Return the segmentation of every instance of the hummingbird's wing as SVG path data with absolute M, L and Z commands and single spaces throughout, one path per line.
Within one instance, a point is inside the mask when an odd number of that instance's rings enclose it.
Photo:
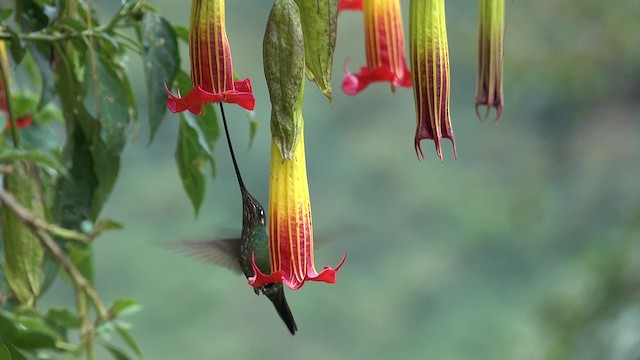
M 242 274 L 239 260 L 240 258 L 240 251 L 241 239 L 237 238 L 233 239 L 227 239 L 200 241 L 187 241 L 180 243 L 179 249 L 195 256 L 200 259 L 229 269 L 238 274 Z

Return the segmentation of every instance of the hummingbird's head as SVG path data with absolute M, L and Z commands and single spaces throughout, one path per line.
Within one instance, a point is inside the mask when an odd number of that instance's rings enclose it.
M 248 223 L 257 224 L 261 226 L 265 226 L 265 215 L 264 210 L 262 206 L 251 194 L 247 192 L 243 192 L 242 196 L 243 198 L 243 221 Z

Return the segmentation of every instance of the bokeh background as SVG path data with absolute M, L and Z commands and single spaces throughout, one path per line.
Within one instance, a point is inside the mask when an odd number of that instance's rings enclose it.
M 240 276 L 167 250 L 162 244 L 183 240 L 234 236 L 241 227 L 241 201 L 225 142 L 216 144 L 217 174 L 210 182 L 204 206 L 197 219 L 180 184 L 173 156 L 177 135 L 177 116 L 167 115 L 154 144 L 147 146 L 146 114 L 142 113 L 139 137 L 125 151 L 121 175 L 103 216 L 123 222 L 125 229 L 105 235 L 96 243 L 97 289 L 109 301 L 127 296 L 139 299 L 144 309 L 132 318 L 133 332 L 148 359 L 639 359 L 640 351 L 640 1 L 543 0 L 539 1 L 506 1 L 505 108 L 501 123 L 479 122 L 474 113 L 477 7 L 474 1 L 446 1 L 451 63 L 451 111 L 459 158 L 454 160 L 449 142 L 444 143 L 444 164 L 438 160 L 431 141 L 422 143 L 427 159 L 417 162 L 413 147 L 415 116 L 411 89 L 402 88 L 391 94 L 388 84 L 375 84 L 354 98 L 340 92 L 343 60 L 349 56 L 352 72 L 364 63 L 362 13 L 346 12 L 340 16 L 333 80 L 335 100 L 332 108 L 313 84 L 307 83 L 304 108 L 308 172 L 317 244 L 316 267 L 335 266 L 346 250 L 349 255 L 335 285 L 311 283 L 287 295 L 300 331 L 292 338 L 265 297 L 256 297 Z M 247 186 L 266 207 L 268 197 L 270 105 L 262 68 L 262 35 L 272 1 L 227 0 L 227 27 L 236 72 L 253 80 L 260 126 L 253 147 L 248 150 L 249 126 L 245 112 L 227 106 L 232 133 Z M 173 23 L 188 25 L 189 1 L 156 0 L 152 2 Z M 131 53 L 130 66 L 143 111 L 146 100 L 140 60 Z M 73 302 L 65 285 L 59 281 L 45 302 Z M 114 12 L 118 2 L 98 2 L 106 16 Z M 408 0 L 402 2 L 408 31 Z M 188 69 L 187 48 L 183 48 L 183 68 Z

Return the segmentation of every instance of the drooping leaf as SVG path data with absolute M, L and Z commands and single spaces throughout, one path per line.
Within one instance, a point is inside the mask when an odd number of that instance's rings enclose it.
M 206 182 L 204 174 L 205 163 L 210 157 L 203 148 L 199 140 L 198 131 L 194 127 L 189 125 L 189 122 L 194 123 L 196 122 L 190 114 L 182 113 L 180 117 L 178 139 L 175 153 L 175 157 L 180 177 L 184 188 L 188 196 L 197 215 L 203 200 L 206 188 Z
M 121 326 L 116 326 L 116 330 L 119 335 L 122 339 L 129 347 L 140 358 L 142 358 L 142 352 L 134 338 L 131 335 L 126 329 Z
M 148 99 L 148 112 L 150 131 L 150 136 L 149 143 L 152 142 L 159 127 L 166 111 L 166 103 L 167 95 L 164 88 L 164 84 L 171 84 L 180 67 L 180 60 L 176 32 L 169 22 L 156 13 L 149 10 L 145 15 L 142 24 L 142 40 L 144 53 L 143 57 Z
M 302 104 L 304 92 L 305 68 L 304 40 L 298 7 L 293 0 L 277 0 L 273 6 L 266 26 L 263 43 L 263 65 L 272 107 L 270 124 L 272 137 L 280 150 L 283 159 L 291 159 L 295 148 L 302 132 Z
M 110 344 L 106 342 L 100 342 L 101 345 L 112 355 L 114 359 L 119 360 L 130 360 L 130 357 L 125 353 L 121 350 Z
M 5 263 L 4 268 L 7 281 L 22 304 L 33 305 L 40 294 L 40 273 L 44 255 L 44 251 L 38 239 L 29 227 L 23 223 L 17 215 L 6 207 L 3 211 L 3 232 Z M 5 175 L 3 181 L 6 190 L 12 194 L 20 204 L 26 208 L 37 218 L 44 218 L 45 208 L 37 166 L 22 161 L 14 161 L 9 163 L 14 167 L 12 173 Z
M 336 43 L 338 4 L 338 0 L 318 0 L 314 1 L 300 0 L 295 0 L 299 8 L 304 37 L 306 72 L 308 78 L 316 83 L 325 96 L 332 102 L 331 87 L 331 77 L 333 62 L 333 56 Z
M 95 221 L 103 205 L 110 195 L 120 168 L 120 156 L 126 141 L 126 135 L 130 122 L 131 106 L 125 85 L 114 69 L 118 65 L 103 60 L 104 54 L 98 52 L 93 60 L 88 55 L 85 64 L 85 71 L 83 104 L 89 113 L 81 113 L 77 118 L 91 143 L 91 154 L 94 162 L 93 169 L 98 180 L 93 196 L 91 207 L 91 218 Z M 92 135 L 98 133 L 97 137 Z
M 213 153 L 214 146 L 219 136 L 219 125 L 214 106 L 211 104 L 207 104 L 204 109 L 203 113 L 195 117 L 199 128 L 207 144 L 209 152 L 208 156 L 210 161 L 212 176 L 215 176 L 216 167 L 215 166 L 215 160 Z
M 34 44 L 28 44 L 29 54 L 38 66 L 41 76 L 41 93 L 37 108 L 40 109 L 47 105 L 55 96 L 56 91 L 54 83 L 54 75 L 51 66 L 51 61 L 45 57 L 44 53 L 49 49 L 42 49 Z
M 9 350 L 4 343 L 5 342 L 0 342 L 0 359 L 3 360 L 12 360 L 11 354 Z

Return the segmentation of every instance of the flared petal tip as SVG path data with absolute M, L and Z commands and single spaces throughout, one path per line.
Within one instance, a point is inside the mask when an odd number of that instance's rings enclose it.
M 489 104 L 485 101 L 476 100 L 475 107 L 476 114 L 478 118 L 481 122 L 489 118 L 491 108 L 495 108 L 496 112 L 496 116 L 494 120 L 495 124 L 499 122 L 501 118 L 503 110 L 503 105 L 501 102 Z M 485 112 L 483 116 L 480 112 L 480 109 L 483 105 L 485 108 Z
M 242 81 L 236 82 L 237 90 L 232 90 L 221 93 L 211 93 L 204 90 L 200 85 L 194 88 L 185 96 L 181 97 L 179 91 L 177 96 L 171 93 L 165 83 L 165 89 L 168 95 L 166 104 L 168 109 L 174 113 L 188 111 L 196 115 L 200 114 L 204 106 L 208 103 L 216 103 L 223 102 L 236 104 L 248 110 L 254 110 L 255 102 L 249 78 Z
M 418 161 L 426 159 L 425 158 L 424 154 L 421 148 L 421 140 L 426 138 L 421 138 L 416 136 L 414 140 L 414 146 L 416 154 Z M 434 140 L 435 147 L 436 153 L 442 164 L 444 162 L 443 158 L 441 142 L 442 141 Z M 457 151 L 453 135 L 446 138 L 449 138 L 452 144 L 452 148 L 455 160 L 457 160 Z
M 254 272 L 254 276 L 248 278 L 248 284 L 253 287 L 256 288 L 265 286 L 269 284 L 280 282 L 283 280 L 284 273 L 285 272 L 281 270 L 271 274 L 267 275 L 261 272 L 255 263 L 255 254 L 252 254 L 252 268 Z
M 363 0 L 340 0 L 338 3 L 338 10 L 339 12 L 347 10 L 360 11 L 364 10 L 363 9 Z
M 411 87 L 411 75 L 400 78 L 396 77 L 388 67 L 382 66 L 372 70 L 370 70 L 366 67 L 361 67 L 360 72 L 356 74 L 350 72 L 347 67 L 347 59 L 344 66 L 345 74 L 341 88 L 348 95 L 355 95 L 362 91 L 374 82 L 387 82 L 391 83 L 393 92 L 395 86 L 407 87 Z
M 339 270 L 345 262 L 347 257 L 346 251 L 342 260 L 335 268 L 328 267 L 330 266 L 325 266 L 321 272 L 315 276 L 309 276 L 306 280 L 312 281 L 316 281 L 328 283 L 335 284 L 336 280 L 337 274 Z

